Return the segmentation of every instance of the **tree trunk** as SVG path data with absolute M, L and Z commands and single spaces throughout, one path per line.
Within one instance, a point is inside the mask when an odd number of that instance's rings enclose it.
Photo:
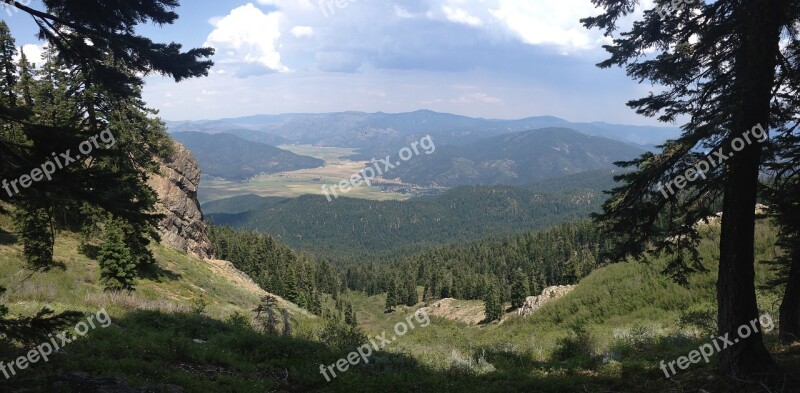
M 790 344 L 800 340 L 800 244 L 795 244 L 790 254 L 791 262 L 787 285 L 780 309 L 780 330 L 779 337 L 782 344 Z
M 720 259 L 717 286 L 718 314 L 718 327 L 720 336 L 728 335 L 733 344 L 727 346 L 718 340 L 722 350 L 719 356 L 718 369 L 722 374 L 735 377 L 745 377 L 771 372 L 776 368 L 775 363 L 763 344 L 761 329 L 746 338 L 740 338 L 738 331 L 741 326 L 751 326 L 751 321 L 758 321 L 759 314 L 756 300 L 754 278 L 754 244 L 755 208 L 762 148 L 760 143 L 756 142 L 735 153 L 726 146 L 724 150 L 730 158 L 727 162 L 720 247 Z M 742 41 L 742 47 L 736 56 L 733 72 L 736 104 L 740 106 L 732 123 L 730 142 L 760 123 L 767 130 L 770 125 L 770 103 L 779 49 L 779 41 L 786 0 L 745 0 L 736 16 L 740 21 L 739 37 Z

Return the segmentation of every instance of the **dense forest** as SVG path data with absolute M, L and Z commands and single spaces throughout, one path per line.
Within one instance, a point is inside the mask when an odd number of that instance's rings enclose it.
M 540 192 L 526 188 L 506 186 L 466 186 L 451 190 L 441 195 L 405 201 L 377 201 L 343 198 L 330 202 L 320 196 L 305 196 L 280 201 L 274 198 L 263 199 L 263 204 L 255 203 L 247 212 L 236 214 L 209 213 L 209 219 L 217 225 L 225 225 L 267 233 L 297 249 L 309 251 L 327 258 L 368 261 L 373 258 L 389 258 L 400 253 L 413 253 L 436 245 L 477 240 L 491 236 L 509 235 L 539 229 L 585 217 L 598 209 L 604 197 L 599 190 L 578 190 L 558 192 Z M 244 210 L 242 206 L 226 202 L 226 208 Z M 253 203 L 259 199 L 244 196 L 243 201 Z
M 429 251 L 367 263 L 357 260 L 337 260 L 336 265 L 324 260 L 330 256 L 322 254 L 315 256 L 295 252 L 268 235 L 211 225 L 210 237 L 217 251 L 218 257 L 229 260 L 238 268 L 249 275 L 265 290 L 284 297 L 316 313 L 321 312 L 319 296 L 324 293 L 336 296 L 344 288 L 372 295 L 388 293 L 387 307 L 402 304 L 413 305 L 422 300 L 449 298 L 469 300 L 484 300 L 487 293 L 496 292 L 500 303 L 514 299 L 514 288 L 523 288 L 516 298 L 539 294 L 546 286 L 574 284 L 604 263 L 604 242 L 593 224 L 587 220 L 559 225 L 550 229 L 513 236 L 491 238 L 464 244 L 454 244 L 437 247 Z M 417 286 L 423 287 L 423 299 L 418 296 Z
M 251 232 L 239 231 L 226 227 L 213 226 L 209 227 L 209 237 L 214 246 L 217 257 L 231 262 L 240 270 L 252 278 L 260 287 L 269 292 L 283 297 L 316 314 L 321 315 L 321 293 L 327 293 L 336 296 L 340 291 L 340 282 L 330 263 L 303 254 L 299 254 L 267 235 Z
M 529 295 L 539 294 L 546 286 L 574 284 L 603 263 L 604 242 L 591 222 L 581 221 L 573 223 L 562 224 L 550 229 L 515 236 L 491 238 L 470 243 L 441 246 L 429 251 L 388 261 L 378 261 L 364 264 L 354 263 L 341 267 L 345 271 L 344 285 L 353 290 L 363 291 L 370 295 L 389 291 L 393 287 L 402 292 L 413 286 L 424 286 L 424 297 L 433 299 L 449 297 L 461 299 L 482 299 L 490 286 L 498 286 L 502 300 L 510 299 L 512 285 L 519 270 L 523 273 Z M 405 299 L 407 295 L 403 294 L 397 297 Z

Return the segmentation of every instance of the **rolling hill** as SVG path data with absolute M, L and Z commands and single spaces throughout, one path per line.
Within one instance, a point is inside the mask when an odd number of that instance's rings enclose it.
M 540 192 L 522 187 L 500 186 L 463 186 L 448 191 L 441 195 L 417 198 L 406 201 L 379 201 L 345 198 L 329 202 L 322 196 L 304 196 L 296 198 L 259 198 L 251 195 L 206 203 L 203 208 L 208 219 L 218 225 L 225 225 L 267 233 L 296 248 L 313 252 L 320 256 L 335 258 L 342 257 L 371 258 L 395 255 L 399 252 L 416 251 L 431 245 L 475 240 L 489 236 L 512 234 L 542 228 L 585 217 L 598 209 L 605 197 L 600 190 L 580 190 L 560 192 Z
M 516 132 L 552 127 L 571 128 L 587 135 L 607 137 L 648 149 L 680 134 L 680 129 L 673 127 L 636 126 L 592 122 L 571 122 L 554 116 L 539 116 L 510 120 L 475 118 L 426 110 L 394 114 L 388 113 L 341 112 L 335 113 L 304 113 L 269 115 L 259 115 L 237 118 L 201 121 L 174 121 L 166 122 L 170 132 L 197 131 L 208 133 L 231 133 L 246 139 L 258 142 L 264 142 L 263 138 L 279 138 L 290 143 L 340 147 L 353 147 L 363 149 L 355 158 L 367 160 L 380 156 L 395 153 L 410 142 L 427 134 L 431 135 L 438 145 L 466 145 L 485 138 Z
M 444 186 L 450 187 L 471 184 L 520 184 L 593 170 L 614 168 L 614 162 L 632 159 L 645 151 L 625 143 L 601 137 L 588 136 L 568 128 L 547 128 L 538 130 L 513 133 L 486 139 L 464 146 L 439 146 L 434 154 L 418 156 L 390 171 L 385 177 L 398 178 L 407 183 Z
M 179 132 L 171 135 L 174 139 L 180 142 L 190 150 L 194 155 L 202 169 L 204 175 L 238 181 L 251 178 L 262 173 L 272 173 L 319 167 L 324 165 L 324 161 L 316 158 L 303 156 L 262 143 L 246 140 L 230 134 L 209 134 L 197 132 Z

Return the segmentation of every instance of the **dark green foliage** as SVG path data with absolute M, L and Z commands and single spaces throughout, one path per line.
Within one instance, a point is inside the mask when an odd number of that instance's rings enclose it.
M 568 361 L 577 362 L 581 367 L 591 368 L 594 362 L 596 361 L 594 351 L 595 345 L 595 341 L 591 334 L 586 330 L 580 327 L 574 327 L 568 336 L 559 340 L 557 347 L 553 353 L 553 359 L 560 361 Z
M 485 322 L 489 322 L 501 319 L 504 311 L 501 297 L 497 285 L 494 283 L 488 283 L 483 298 L 485 309 Z
M 397 284 L 396 280 L 390 278 L 387 290 L 387 295 L 385 305 L 385 311 L 389 312 L 393 310 L 398 303 L 398 295 L 397 290 L 398 292 Z
M 46 271 L 54 267 L 53 256 L 53 249 L 55 240 L 54 225 L 51 213 L 47 208 L 39 207 L 29 203 L 20 203 L 17 208 L 14 215 L 20 240 L 23 246 L 23 255 L 26 261 L 28 269 L 36 271 Z
M 526 299 L 530 294 L 528 283 L 529 283 L 529 279 L 522 269 L 518 268 L 514 274 L 511 290 L 511 296 L 510 298 L 512 307 L 519 308 L 523 305 Z
M 337 318 L 328 318 L 324 327 L 319 335 L 320 341 L 336 351 L 352 351 L 365 343 L 368 339 L 366 334 L 359 328 L 355 325 L 348 324 Z
M 417 304 L 419 300 L 415 281 L 413 277 L 409 277 L 405 280 L 404 303 L 407 306 L 413 306 Z
M 432 245 L 479 240 L 489 236 L 512 235 L 522 232 L 544 228 L 585 217 L 598 209 L 604 198 L 600 190 L 577 190 L 560 192 L 543 192 L 520 187 L 498 186 L 466 186 L 450 190 L 440 196 L 419 198 L 406 201 L 375 201 L 359 199 L 340 198 L 331 203 L 322 196 L 304 196 L 280 201 L 273 198 L 262 199 L 263 205 L 254 197 L 241 197 L 242 204 L 224 203 L 239 214 L 208 214 L 213 222 L 267 233 L 283 240 L 293 247 L 340 260 L 355 259 L 372 262 L 377 258 L 392 258 L 401 253 L 408 254 L 431 248 Z M 216 202 L 209 207 L 221 206 L 222 202 Z
M 373 295 L 387 291 L 393 283 L 391 277 L 407 277 L 412 272 L 423 271 L 422 284 L 426 286 L 429 299 L 450 297 L 479 300 L 484 298 L 484 277 L 492 277 L 499 283 L 502 296 L 509 299 L 515 273 L 519 269 L 523 272 L 531 272 L 532 278 L 529 286 L 533 294 L 539 294 L 545 286 L 573 284 L 604 263 L 601 255 L 604 251 L 606 241 L 599 235 L 594 224 L 586 221 L 567 224 L 563 224 L 547 230 L 510 237 L 501 237 L 465 244 L 457 244 L 439 247 L 432 250 L 382 263 L 364 263 L 352 262 L 345 265 L 347 282 L 350 289 Z M 406 297 L 399 297 L 389 301 L 393 304 L 403 304 Z M 404 285 L 398 285 L 393 294 L 406 293 Z
M 215 249 L 216 257 L 232 262 L 236 267 L 247 274 L 266 291 L 285 298 L 305 308 L 311 308 L 315 298 L 318 306 L 314 306 L 321 314 L 320 292 L 334 294 L 339 292 L 339 280 L 330 264 L 307 255 L 297 254 L 286 246 L 276 241 L 270 236 L 253 232 L 238 231 L 230 228 L 211 225 L 209 229 L 209 237 Z
M 353 308 L 352 304 L 348 303 L 345 309 L 344 315 L 344 319 L 346 324 L 352 326 L 358 326 L 358 323 L 356 313 Z
M 636 170 L 617 179 L 623 183 L 613 190 L 602 215 L 595 216 L 609 237 L 615 240 L 614 260 L 630 256 L 643 259 L 649 254 L 668 254 L 673 259 L 663 272 L 686 286 L 690 274 L 704 270 L 698 250 L 700 239 L 696 223 L 717 212 L 720 203 L 723 212 L 719 245 L 718 310 L 718 330 L 720 334 L 734 331 L 745 321 L 759 317 L 754 281 L 754 212 L 763 165 L 771 161 L 770 152 L 782 156 L 781 147 L 773 152 L 767 138 L 770 128 L 779 135 L 796 134 L 800 76 L 795 59 L 800 51 L 795 26 L 800 19 L 800 7 L 790 1 L 683 2 L 679 10 L 660 12 L 656 9 L 645 10 L 639 20 L 621 22 L 639 8 L 638 0 L 595 0 L 594 4 L 603 9 L 603 13 L 582 20 L 587 28 L 598 28 L 608 36 L 614 36 L 613 43 L 605 46 L 610 55 L 599 67 L 622 66 L 633 80 L 661 85 L 659 92 L 628 102 L 638 113 L 665 122 L 685 121 L 681 137 L 663 144 L 661 152 L 644 154 L 635 160 L 619 164 Z M 722 374 L 741 378 L 773 372 L 776 364 L 764 346 L 761 332 L 720 353 L 718 367 Z M 673 193 L 668 192 L 672 181 L 685 174 L 689 180 L 685 187 Z M 700 180 L 686 170 L 696 170 L 702 160 L 707 163 Z M 670 0 L 655 1 L 656 7 L 670 7 Z M 615 31 L 623 23 L 631 28 L 623 32 Z M 732 144 L 741 137 L 742 145 Z M 708 159 L 705 152 L 716 153 Z
M 106 290 L 111 290 L 115 291 L 122 290 L 133 290 L 136 273 L 136 267 L 135 259 L 125 242 L 125 234 L 122 228 L 124 224 L 121 220 L 113 219 L 107 222 L 104 229 L 103 242 L 99 250 L 97 259 L 100 266 L 100 281 Z
M 236 181 L 246 180 L 262 173 L 273 173 L 320 167 L 324 165 L 324 161 L 316 158 L 303 156 L 262 143 L 247 141 L 231 134 L 208 134 L 196 132 L 181 132 L 172 134 L 173 138 L 188 148 L 194 155 L 204 174 Z
M 291 317 L 287 310 L 279 305 L 278 299 L 274 296 L 270 295 L 266 295 L 261 300 L 260 304 L 253 310 L 255 314 L 255 319 L 265 334 L 272 335 L 281 334 L 287 336 L 291 335 L 292 330 L 291 321 Z

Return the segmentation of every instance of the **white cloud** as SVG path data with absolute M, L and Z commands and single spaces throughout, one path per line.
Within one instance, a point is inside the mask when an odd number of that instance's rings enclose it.
M 290 31 L 295 37 L 300 38 L 305 37 L 309 37 L 313 36 L 314 32 L 312 27 L 308 26 L 294 26 Z
M 526 2 L 515 0 L 498 0 L 497 8 L 489 11 L 493 16 L 526 43 L 534 45 L 554 45 L 566 50 L 581 50 L 598 48 L 597 42 L 601 39 L 599 32 L 587 30 L 581 23 L 579 19 L 599 14 L 600 10 L 593 5 L 590 0 L 541 0 Z
M 204 45 L 217 49 L 217 63 L 222 65 L 237 68 L 237 74 L 243 76 L 271 72 L 286 72 L 290 70 L 281 63 L 281 56 L 278 50 L 278 41 L 281 36 L 280 27 L 281 13 L 277 12 L 266 14 L 249 2 L 243 6 L 233 9 L 227 16 L 215 21 L 214 29 L 209 35 Z
M 463 95 L 455 99 L 451 100 L 451 102 L 456 103 L 476 103 L 474 102 L 489 104 L 497 104 L 502 103 L 502 100 L 496 97 L 490 96 L 484 93 L 472 93 Z
M 395 15 L 401 18 L 407 19 L 411 19 L 415 16 L 409 12 L 409 11 L 402 7 L 394 4 L 393 8 Z
M 44 60 L 43 56 L 44 52 L 44 46 L 37 45 L 33 44 L 27 44 L 17 48 L 18 52 L 16 56 L 14 56 L 13 60 L 16 64 L 20 58 L 20 52 L 24 51 L 26 58 L 28 63 L 33 63 L 35 67 L 39 67 L 44 64 Z
M 446 17 L 450 22 L 460 23 L 472 26 L 481 26 L 483 23 L 481 19 L 477 17 L 473 16 L 464 9 L 452 7 L 445 5 L 441 7 Z

